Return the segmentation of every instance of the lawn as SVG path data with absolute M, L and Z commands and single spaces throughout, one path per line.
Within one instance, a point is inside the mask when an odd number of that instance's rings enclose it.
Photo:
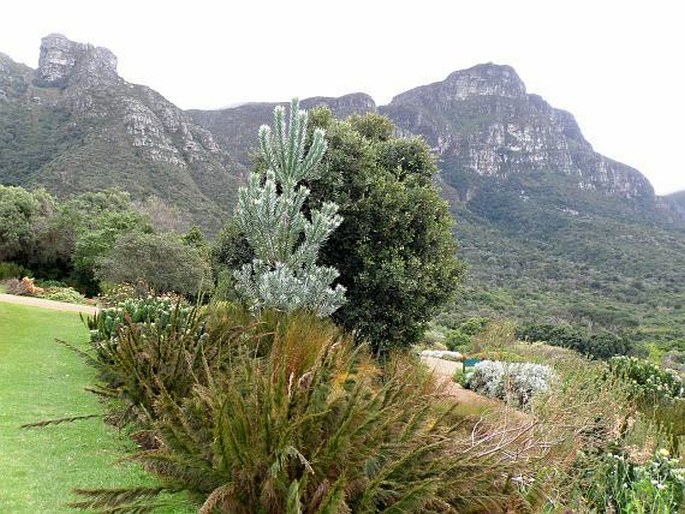
M 51 311 L 30 307 L 0 303 L 0 512 L 16 514 L 44 512 L 57 513 L 77 512 L 63 505 L 76 499 L 71 490 L 75 487 L 95 488 L 134 485 L 154 485 L 153 479 L 136 464 L 117 462 L 133 445 L 124 435 L 98 418 L 35 429 L 23 430 L 19 428 L 21 424 L 68 416 L 102 413 L 102 406 L 94 395 L 83 390 L 91 382 L 92 372 L 77 355 L 54 341 L 57 337 L 77 345 L 86 345 L 88 333 L 77 314 Z M 173 506 L 158 512 L 189 513 L 197 510 L 182 498 L 172 498 Z

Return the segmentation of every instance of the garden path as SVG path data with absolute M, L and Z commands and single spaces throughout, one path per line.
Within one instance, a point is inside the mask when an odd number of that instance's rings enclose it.
M 0 293 L 0 302 L 39 307 L 58 311 L 79 312 L 86 314 L 95 314 L 98 310 L 96 306 L 73 304 L 38 298 Z
M 454 372 L 463 365 L 460 362 L 450 361 L 433 357 L 423 356 L 420 359 L 429 367 L 439 380 L 441 387 L 445 394 L 457 400 L 457 402 L 493 413 L 500 413 L 518 423 L 525 423 L 530 421 L 529 417 L 524 413 L 515 409 L 508 407 L 501 401 L 483 396 L 464 388 L 453 380 Z

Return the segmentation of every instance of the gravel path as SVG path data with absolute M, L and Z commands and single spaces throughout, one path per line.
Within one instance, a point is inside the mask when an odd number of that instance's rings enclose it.
M 439 375 L 453 377 L 456 370 L 462 367 L 462 363 L 434 357 L 422 356 L 421 359 L 433 372 Z
M 98 311 L 97 307 L 86 305 L 82 305 L 60 302 L 38 298 L 12 295 L 8 294 L 0 293 L 0 302 L 32 306 L 60 311 L 71 312 L 78 312 L 88 314 L 94 314 Z

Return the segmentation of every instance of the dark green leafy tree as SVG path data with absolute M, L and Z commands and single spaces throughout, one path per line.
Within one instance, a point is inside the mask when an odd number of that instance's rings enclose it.
M 95 274 L 96 263 L 107 255 L 120 236 L 136 232 L 149 234 L 152 230 L 144 216 L 135 210 L 127 193 L 116 191 L 106 191 L 94 193 L 86 193 L 67 203 L 64 208 L 62 215 L 71 222 L 74 231 L 65 237 L 73 238 L 73 248 L 72 259 L 74 279 L 79 286 L 89 294 L 98 294 L 99 284 Z
M 254 253 L 252 249 L 234 220 L 229 220 L 219 233 L 213 242 L 210 250 L 212 270 L 216 278 L 221 272 L 227 270 L 233 270 L 241 267 L 244 263 L 251 262 L 254 257 Z
M 8 187 L 0 185 L 0 261 L 16 261 L 22 264 L 27 264 L 36 244 L 36 229 L 50 214 L 54 208 L 54 202 L 51 196 L 44 191 L 31 192 L 19 187 Z
M 322 162 L 323 171 L 316 178 L 306 181 L 311 193 L 304 209 L 319 209 L 325 202 L 334 201 L 343 220 L 321 249 L 319 261 L 338 270 L 340 274 L 337 281 L 347 289 L 347 303 L 334 313 L 335 320 L 362 339 L 370 340 L 375 351 L 381 353 L 393 347 L 406 347 L 419 340 L 425 324 L 454 291 L 461 277 L 462 267 L 456 258 L 456 246 L 451 232 L 452 222 L 447 205 L 440 197 L 433 184 L 436 167 L 427 145 L 421 138 L 396 138 L 393 124 L 385 117 L 373 114 L 352 117 L 346 121 L 334 121 L 329 110 L 318 109 L 309 114 L 314 126 L 326 129 L 328 148 Z M 245 256 L 242 233 L 230 224 L 213 248 L 214 266 L 218 270 L 223 266 L 234 269 Z
M 313 206 L 327 198 L 339 204 L 343 222 L 322 250 L 322 261 L 339 269 L 341 283 L 347 287 L 348 303 L 334 315 L 337 321 L 363 338 L 370 340 L 377 353 L 395 347 L 406 347 L 418 341 L 428 321 L 439 307 L 454 293 L 463 268 L 456 258 L 456 246 L 451 230 L 453 222 L 446 203 L 441 199 L 433 184 L 436 167 L 427 145 L 421 138 L 406 139 L 394 136 L 394 126 L 387 118 L 374 114 L 350 117 L 347 121 L 332 121 L 329 112 L 320 110 L 312 118 L 327 130 L 329 149 L 323 161 L 328 171 L 311 184 Z
M 571 349 L 596 359 L 608 359 L 616 355 L 626 355 L 633 354 L 636 350 L 634 342 L 628 337 L 605 331 L 600 331 L 593 334 L 589 334 L 570 325 L 528 322 L 519 325 L 516 330 L 516 337 L 529 342 L 545 342 L 552 345 Z
M 206 241 L 202 232 L 199 227 L 193 225 L 186 233 L 182 235 L 181 239 L 183 243 L 187 245 L 195 248 L 202 251 L 206 250 Z

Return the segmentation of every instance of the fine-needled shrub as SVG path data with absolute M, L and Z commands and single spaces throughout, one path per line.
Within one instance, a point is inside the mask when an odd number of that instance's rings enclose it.
M 263 312 L 261 317 L 248 324 L 243 312 L 222 304 L 208 315 L 205 349 L 223 339 L 228 368 L 212 366 L 209 355 L 202 353 L 203 368 L 185 397 L 175 397 L 165 388 L 158 389 L 153 427 L 159 446 L 133 456 L 165 479 L 157 488 L 79 491 L 85 499 L 75 505 L 86 508 L 122 508 L 116 512 L 141 512 L 161 490 L 188 490 L 204 498 L 200 512 L 254 513 L 423 512 L 504 512 L 512 493 L 507 477 L 513 475 L 500 454 L 485 446 L 474 446 L 470 430 L 462 431 L 452 403 L 438 403 L 432 378 L 407 359 L 391 360 L 384 370 L 333 325 L 312 315 Z
M 98 383 L 95 390 L 105 396 L 119 398 L 133 412 L 148 420 L 154 419 L 156 403 L 161 394 L 175 400 L 182 398 L 188 394 L 196 379 L 195 375 L 203 373 L 207 362 L 214 363 L 221 347 L 217 345 L 206 345 L 205 316 L 199 309 L 184 307 L 179 304 L 172 306 L 166 302 L 159 302 L 153 305 L 151 301 L 142 304 L 132 305 L 103 312 L 90 319 L 92 350 L 88 355 L 88 360 L 98 371 Z

